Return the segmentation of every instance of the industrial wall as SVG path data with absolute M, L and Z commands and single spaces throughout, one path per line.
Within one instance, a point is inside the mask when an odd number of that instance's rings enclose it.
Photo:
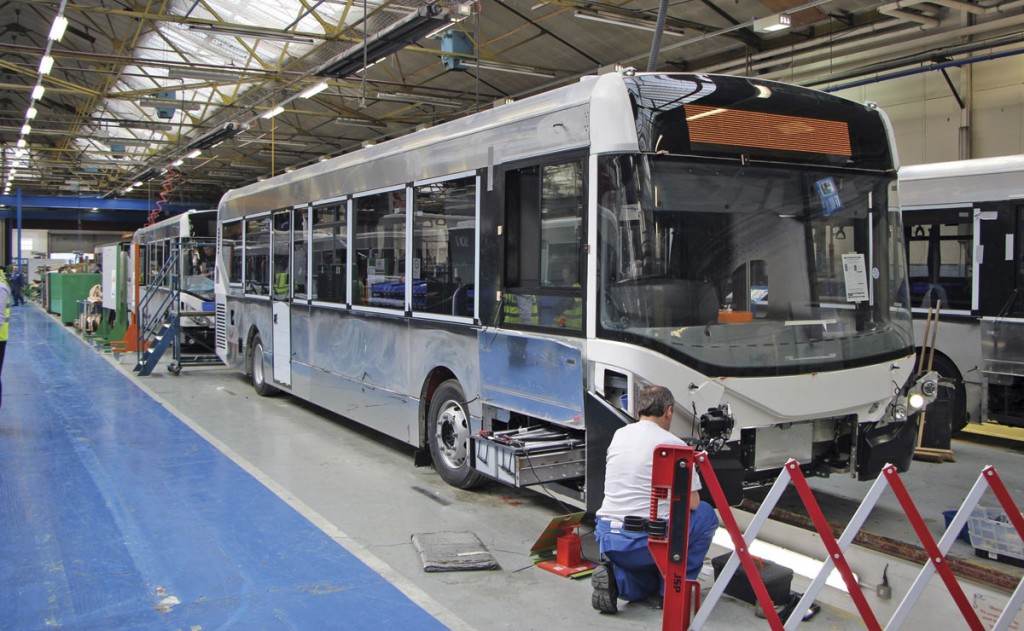
M 901 163 L 905 165 L 1019 154 L 1024 154 L 1024 54 L 962 66 L 947 68 L 946 73 L 966 107 L 963 111 L 942 73 L 934 70 L 886 81 L 849 89 L 836 93 L 857 101 L 874 101 L 884 108 L 893 123 Z

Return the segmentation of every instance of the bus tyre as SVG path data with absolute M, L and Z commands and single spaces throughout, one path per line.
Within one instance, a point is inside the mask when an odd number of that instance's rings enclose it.
M 256 393 L 260 396 L 271 396 L 277 393 L 277 389 L 267 383 L 266 378 L 266 366 L 264 360 L 264 350 L 261 339 L 257 334 L 251 343 L 250 366 L 250 372 L 251 382 Z
M 470 458 L 470 419 L 466 409 L 465 396 L 457 380 L 449 380 L 444 382 L 436 389 L 430 403 L 427 428 L 430 451 L 435 468 L 444 481 L 453 486 L 466 489 L 479 485 L 484 480 L 483 476 L 472 468 Z

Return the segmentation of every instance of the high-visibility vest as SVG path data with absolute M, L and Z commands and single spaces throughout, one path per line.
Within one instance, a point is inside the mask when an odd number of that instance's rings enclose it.
M 524 324 L 533 324 L 535 325 L 539 323 L 537 301 L 533 295 L 524 295 L 506 294 L 503 303 L 503 314 L 505 323 Z M 531 312 L 527 318 L 523 318 L 521 313 L 520 304 L 521 300 L 528 300 L 531 304 Z
M 573 305 L 563 311 L 562 315 L 556 321 L 560 326 L 578 331 L 582 329 L 583 307 L 583 303 L 581 298 L 577 297 L 573 299 Z
M 278 296 L 285 296 L 288 294 L 289 286 L 289 274 L 286 272 L 280 272 L 275 275 L 274 289 L 274 294 Z
M 0 342 L 6 342 L 8 339 L 9 331 L 10 309 L 11 298 L 9 293 L 5 308 L 5 319 L 4 323 L 0 328 Z

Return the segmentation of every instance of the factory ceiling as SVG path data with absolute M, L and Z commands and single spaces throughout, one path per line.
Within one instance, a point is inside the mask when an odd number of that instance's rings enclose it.
M 429 126 L 574 81 L 581 76 L 621 66 L 647 70 L 659 5 L 657 0 L 590 2 L 571 0 L 478 0 L 471 2 L 403 0 L 161 0 L 0 0 L 0 180 L 7 194 L 121 197 L 188 203 L 215 202 L 225 190 Z M 982 1 L 947 0 L 875 2 L 868 0 L 675 0 L 669 7 L 654 68 L 659 71 L 695 71 L 755 76 L 830 89 L 989 55 L 1014 54 L 1024 46 L 1024 0 Z M 767 30 L 786 21 L 789 28 Z

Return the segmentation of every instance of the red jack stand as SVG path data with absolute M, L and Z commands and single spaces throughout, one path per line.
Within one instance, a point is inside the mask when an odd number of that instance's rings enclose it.
M 550 557 L 553 550 L 556 558 L 539 561 L 536 566 L 564 577 L 571 577 L 588 572 L 597 566 L 593 563 L 581 559 L 581 539 L 577 531 L 583 513 L 578 514 L 555 518 L 548 526 L 531 550 L 531 555 Z

